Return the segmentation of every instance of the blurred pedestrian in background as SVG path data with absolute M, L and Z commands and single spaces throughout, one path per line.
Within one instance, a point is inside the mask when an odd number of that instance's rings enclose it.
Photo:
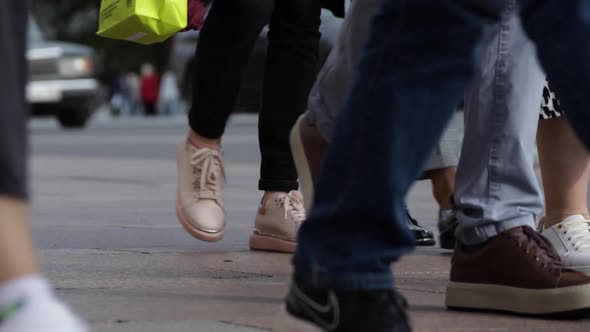
M 130 115 L 135 115 L 141 112 L 141 106 L 142 102 L 141 100 L 140 83 L 140 79 L 138 74 L 133 71 L 129 71 L 126 76 L 126 84 L 128 88 L 129 92 L 130 111 Z
M 144 108 L 144 114 L 148 116 L 155 116 L 157 113 L 156 103 L 158 102 L 160 86 L 159 78 L 152 64 L 147 63 L 141 66 L 141 76 L 140 87 L 141 97 Z
M 130 92 L 127 79 L 128 73 L 127 69 L 123 69 L 113 77 L 111 88 L 112 92 L 111 103 L 112 108 L 115 115 L 128 115 L 131 111 L 131 99 Z
M 170 69 L 166 69 L 163 74 L 161 80 L 159 93 L 158 108 L 160 114 L 168 115 L 172 115 L 180 112 L 180 94 L 178 86 L 178 82 L 176 76 Z

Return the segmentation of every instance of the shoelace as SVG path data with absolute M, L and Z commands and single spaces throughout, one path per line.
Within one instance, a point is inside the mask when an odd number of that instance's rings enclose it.
M 196 194 L 198 193 L 199 198 L 221 200 L 221 188 L 219 188 L 219 184 L 225 177 L 225 172 L 223 166 L 222 158 L 220 152 L 212 149 L 195 149 L 192 150 L 190 163 L 193 167 L 193 175 L 200 175 L 194 180 L 193 185 Z
M 306 217 L 306 214 L 302 198 L 294 192 L 290 192 L 285 196 L 278 201 L 278 204 L 284 209 L 284 213 L 285 219 L 290 220 L 297 222 L 299 227 Z
M 568 221 L 562 222 L 558 230 L 562 232 L 562 234 L 567 236 L 567 240 L 571 242 L 573 248 L 577 251 L 582 250 L 586 250 L 590 249 L 590 220 L 585 220 L 582 222 L 578 220 Z
M 562 269 L 561 260 L 559 255 L 547 239 L 534 230 L 528 227 L 522 227 L 523 233 L 525 237 L 516 237 L 520 247 L 521 245 L 524 249 L 526 254 L 532 253 L 536 260 L 540 262 L 545 267 L 551 267 L 557 269 Z M 526 243 L 526 245 L 522 245 Z

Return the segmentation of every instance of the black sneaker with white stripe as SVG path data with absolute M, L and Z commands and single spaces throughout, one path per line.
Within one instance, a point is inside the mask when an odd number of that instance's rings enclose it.
M 276 325 L 274 331 L 283 332 L 303 331 L 308 332 L 357 332 L 361 331 L 382 332 L 407 332 L 411 330 L 406 312 L 407 308 L 407 302 L 400 294 L 393 290 L 359 291 L 333 291 L 304 288 L 293 283 L 287 297 L 285 309 L 281 318 Z

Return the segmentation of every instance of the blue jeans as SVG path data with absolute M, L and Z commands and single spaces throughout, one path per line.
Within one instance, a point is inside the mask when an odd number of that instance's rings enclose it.
M 482 39 L 481 60 L 475 71 L 465 102 L 465 132 L 459 166 L 457 172 L 454 198 L 458 211 L 459 226 L 456 233 L 457 239 L 464 244 L 473 245 L 483 243 L 502 232 L 515 227 L 524 226 L 535 228 L 539 215 L 543 212 L 542 195 L 534 166 L 534 157 L 536 149 L 535 139 L 538 122 L 539 107 L 544 81 L 544 75 L 535 57 L 535 46 L 525 35 L 518 16 L 517 0 L 507 0 L 507 6 L 500 23 L 492 26 L 485 31 Z
M 403 222 L 403 202 L 411 185 L 423 168 L 451 115 L 467 89 L 478 60 L 479 45 L 486 25 L 498 23 L 507 3 L 500 0 L 383 0 L 379 12 L 373 19 L 370 37 L 359 65 L 356 78 L 337 123 L 333 141 L 328 150 L 316 191 L 314 207 L 300 231 L 298 250 L 294 258 L 296 282 L 312 287 L 347 290 L 362 289 L 386 289 L 394 286 L 390 265 L 412 249 L 414 240 Z M 586 145 L 590 145 L 590 131 L 583 131 L 590 121 L 590 113 L 586 111 L 586 91 L 590 90 L 590 45 L 582 42 L 590 37 L 590 0 L 521 0 L 523 29 L 538 46 L 540 63 L 554 82 L 556 92 L 560 95 L 576 130 Z
M 320 72 L 308 99 L 308 109 L 310 118 L 326 141 L 331 141 L 338 113 L 341 111 L 347 91 L 354 76 L 356 65 L 362 53 L 363 47 L 368 37 L 371 18 L 379 7 L 381 0 L 353 0 L 344 19 L 338 39 Z M 459 128 L 451 127 L 446 131 L 438 145 L 430 162 L 427 170 L 434 170 L 457 166 L 459 157 Z

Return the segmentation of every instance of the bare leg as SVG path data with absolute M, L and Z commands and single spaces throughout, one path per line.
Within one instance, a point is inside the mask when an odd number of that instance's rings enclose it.
M 576 137 L 566 118 L 562 117 L 540 121 L 537 137 L 540 165 L 545 194 L 546 215 L 544 221 L 545 227 L 550 227 L 558 223 L 568 216 L 579 214 L 589 217 L 589 213 L 587 205 L 588 185 L 590 178 L 590 155 Z
M 26 204 L 22 201 L 5 197 L 1 197 L 0 202 L 0 282 L 10 280 L 19 277 L 38 273 L 37 263 L 34 255 L 27 222 L 27 209 Z
M 430 179 L 432 183 L 433 196 L 439 205 L 440 209 L 450 209 L 453 207 L 452 203 L 451 198 L 454 192 L 455 187 L 455 183 L 456 167 L 449 167 L 447 168 L 432 170 L 426 172 L 426 178 Z

